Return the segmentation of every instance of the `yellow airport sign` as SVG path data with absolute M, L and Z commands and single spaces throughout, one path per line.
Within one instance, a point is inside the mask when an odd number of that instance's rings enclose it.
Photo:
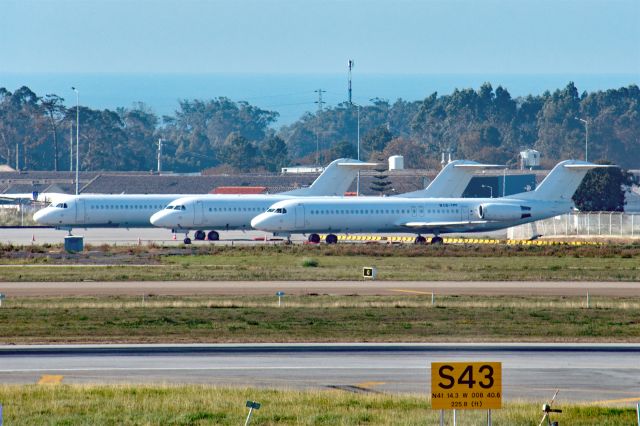
M 500 409 L 502 401 L 502 375 L 500 362 L 432 362 L 431 367 L 431 401 L 432 409 Z

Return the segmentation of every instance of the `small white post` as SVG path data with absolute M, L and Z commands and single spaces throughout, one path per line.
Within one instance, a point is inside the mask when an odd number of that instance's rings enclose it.
M 457 426 L 457 413 L 455 409 L 453 411 L 453 426 Z
M 445 422 L 444 424 L 444 411 L 442 408 L 440 411 L 440 426 L 444 426 Z
M 248 426 L 250 422 L 250 420 L 252 415 L 253 407 L 250 407 L 249 412 L 247 418 L 245 422 L 245 426 Z
M 492 426 L 492 420 L 491 411 L 490 408 L 487 412 L 487 424 L 488 426 Z
M 587 295 L 586 306 L 588 310 L 590 306 L 590 299 L 589 290 L 587 290 Z
M 433 306 L 435 303 L 435 295 L 433 291 L 432 290 L 431 297 L 431 305 Z
M 640 403 L 638 403 L 636 409 L 637 407 L 637 416 L 638 426 L 640 426 Z M 0 419 L 0 426 L 1 426 L 1 417 Z M 0 406 L 0 411 L 1 409 L 1 404 Z M 1 415 L 1 410 L 0 413 Z
M 281 296 L 278 296 L 278 305 L 280 308 L 281 304 Z

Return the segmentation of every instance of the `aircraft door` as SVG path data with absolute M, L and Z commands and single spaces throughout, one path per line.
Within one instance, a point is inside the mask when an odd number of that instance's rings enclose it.
M 194 225 L 202 225 L 204 220 L 203 204 L 202 201 L 196 201 L 194 208 Z
M 414 205 L 413 207 L 412 205 L 411 210 L 412 217 L 416 217 L 417 215 L 417 209 Z
M 297 228 L 301 228 L 304 226 L 305 222 L 305 213 L 304 206 L 299 205 L 295 207 L 295 227 Z
M 76 199 L 74 204 L 75 206 L 75 212 L 76 216 L 75 219 L 76 223 L 85 223 L 86 219 L 85 202 L 85 200 L 82 200 Z

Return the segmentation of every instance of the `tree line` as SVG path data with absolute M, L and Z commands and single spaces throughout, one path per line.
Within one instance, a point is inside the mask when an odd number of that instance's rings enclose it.
M 573 82 L 553 92 L 513 98 L 506 88 L 485 83 L 478 89 L 459 89 L 448 95 L 432 94 L 420 101 L 374 99 L 371 104 L 360 106 L 344 103 L 319 111 L 306 113 L 294 123 L 276 128 L 278 113 L 223 97 L 207 100 L 181 100 L 173 115 L 160 117 L 142 102 L 112 110 L 98 110 L 83 106 L 79 107 L 80 129 L 80 170 L 156 170 L 158 139 L 163 139 L 163 169 L 178 172 L 191 172 L 214 168 L 224 171 L 278 171 L 282 166 L 294 164 L 325 164 L 338 157 L 355 157 L 359 121 L 362 159 L 375 159 L 404 154 L 407 168 L 437 167 L 441 152 L 450 152 L 453 157 L 493 163 L 517 164 L 519 151 L 528 147 L 541 151 L 544 166 L 549 167 L 561 159 L 584 158 L 585 126 L 583 120 L 588 121 L 589 161 L 604 160 L 629 168 L 638 168 L 640 155 L 640 90 L 637 85 L 601 91 L 579 93 Z M 76 107 L 65 107 L 63 98 L 55 94 L 38 95 L 26 86 L 12 92 L 0 87 L 0 162 L 18 166 L 22 170 L 69 170 L 72 160 L 70 150 L 75 150 Z

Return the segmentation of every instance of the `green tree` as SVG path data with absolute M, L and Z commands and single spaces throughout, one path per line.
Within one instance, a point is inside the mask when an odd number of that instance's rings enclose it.
M 221 151 L 221 158 L 223 162 L 230 165 L 240 171 L 247 171 L 253 168 L 255 168 L 258 151 L 254 144 L 250 142 L 247 138 L 238 133 L 231 133 L 227 138 Z
M 333 146 L 330 150 L 330 156 L 332 159 L 345 158 L 357 158 L 357 150 L 353 143 L 346 141 L 341 141 Z
M 634 183 L 634 178 L 632 174 L 617 167 L 601 168 L 590 170 L 581 183 L 573 197 L 576 207 L 581 211 L 624 211 L 625 197 L 625 193 L 629 186 Z
M 381 152 L 385 149 L 386 145 L 393 139 L 393 135 L 387 127 L 386 125 L 382 125 L 375 128 L 368 132 L 362 139 L 362 147 L 366 150 L 370 152 L 374 151 Z
M 375 169 L 376 174 L 373 176 L 373 180 L 371 184 L 370 189 L 381 196 L 385 195 L 391 188 L 391 181 L 389 180 L 388 169 L 386 166 L 385 157 L 382 155 L 380 155 L 375 158 L 380 165 L 380 166 Z
M 275 172 L 279 171 L 283 167 L 287 165 L 288 158 L 287 147 L 283 139 L 275 135 L 271 135 L 261 144 L 259 149 L 263 165 L 268 171 Z
M 64 98 L 54 94 L 47 94 L 45 97 L 40 99 L 40 103 L 47 117 L 53 139 L 54 152 L 53 156 L 54 166 L 54 171 L 58 171 L 59 167 L 58 160 L 59 162 L 58 127 L 65 117 L 66 109 L 63 104 Z

